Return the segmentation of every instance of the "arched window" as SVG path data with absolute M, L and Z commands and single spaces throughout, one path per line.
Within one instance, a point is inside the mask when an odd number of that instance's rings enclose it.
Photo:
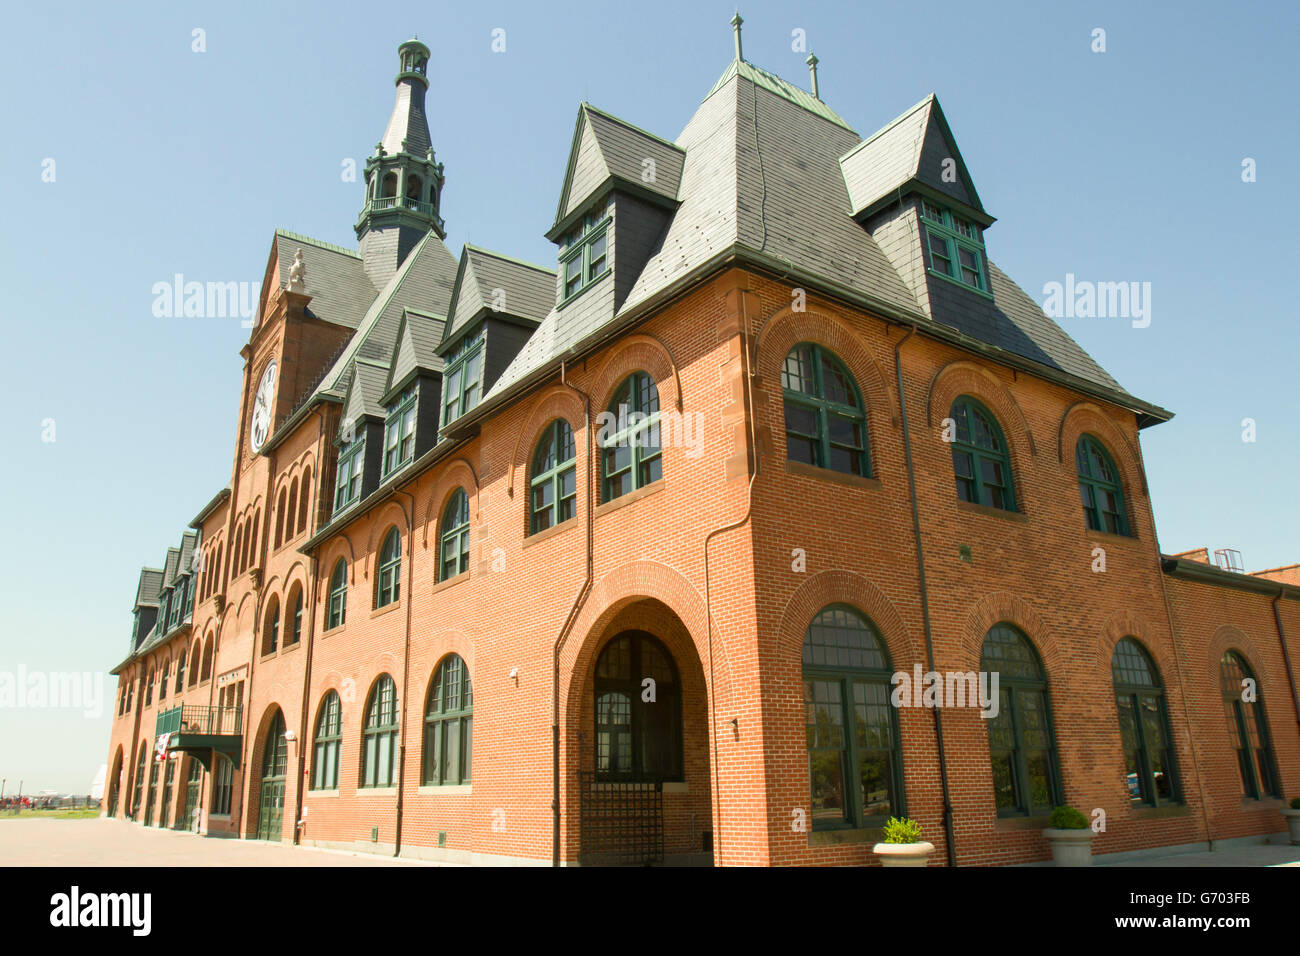
M 286 493 L 284 488 L 281 488 L 276 511 L 275 542 L 277 549 L 285 539 L 284 532 L 286 505 Z
M 278 841 L 282 838 L 285 787 L 288 770 L 286 728 L 283 713 L 277 709 L 266 735 L 262 757 L 258 825 L 258 839 Z M 229 813 L 228 783 L 232 778 L 223 773 L 214 773 L 213 813 L 219 808 Z M 222 787 L 223 792 L 219 795 L 217 787 Z
M 801 654 L 813 830 L 881 826 L 888 817 L 903 814 L 902 763 L 896 709 L 890 703 L 892 669 L 881 638 L 873 625 L 851 607 L 836 604 L 823 609 L 808 626 Z
M 468 784 L 471 779 L 472 735 L 472 689 L 468 671 L 459 655 L 451 654 L 438 666 L 431 683 L 426 703 L 424 739 L 424 762 L 422 779 L 423 785 L 447 785 Z
M 213 640 L 210 635 L 204 644 L 202 663 L 202 668 L 200 676 L 201 681 L 207 681 L 210 677 L 213 660 Z
M 1119 474 L 1110 456 L 1101 442 L 1091 435 L 1085 434 L 1080 437 L 1076 445 L 1076 461 L 1081 499 L 1088 528 L 1095 531 L 1103 531 L 1127 536 L 1130 532 L 1124 505 Z
M 311 790 L 336 790 L 338 785 L 341 745 L 341 707 L 339 695 L 331 689 L 323 700 L 315 727 Z
M 155 679 L 154 671 L 151 666 L 148 672 L 145 685 L 144 706 L 147 707 L 152 704 L 153 690 Z
M 376 580 L 376 590 L 375 607 L 379 608 L 397 602 L 400 597 L 401 540 L 398 529 L 394 527 L 388 533 L 384 540 L 379 557 L 378 572 Z
M 381 195 L 382 198 L 392 197 L 396 196 L 397 190 L 397 174 L 394 172 L 388 172 L 383 178 L 382 182 Z
M 981 657 L 981 671 L 985 674 L 999 673 L 999 699 L 997 713 L 986 721 L 988 733 L 996 807 L 999 816 L 1034 815 L 1045 814 L 1061 802 L 1059 772 L 1045 676 L 1037 653 L 1025 635 L 1009 624 L 1001 623 L 991 628 L 984 640 Z
M 865 414 L 862 400 L 853 378 L 837 357 L 815 344 L 806 343 L 796 346 L 786 357 L 782 372 L 787 452 L 787 459 L 848 474 L 870 476 L 870 467 Z
M 160 702 L 166 698 L 168 684 L 171 668 L 171 662 L 168 658 L 163 663 L 159 676 L 158 689 L 158 698 Z
M 683 756 L 680 682 L 673 657 L 656 638 L 644 632 L 629 631 L 614 638 L 605 645 L 596 661 L 594 682 L 596 771 L 600 779 L 646 782 L 683 780 Z M 654 692 L 649 701 L 645 691 L 652 685 Z M 648 677 L 654 685 L 644 684 Z
M 408 175 L 406 183 L 406 199 L 418 202 L 421 198 L 422 182 L 419 176 L 413 175 Z
M 192 646 L 189 668 L 190 672 L 189 681 L 189 687 L 195 686 L 198 682 L 200 674 L 200 667 L 201 647 L 200 643 L 197 639 Z
M 345 624 L 346 614 L 347 580 L 347 569 L 346 560 L 340 557 L 336 563 L 331 579 L 327 610 L 326 630 Z
M 244 527 L 241 523 L 236 528 L 233 540 L 232 550 L 230 554 L 230 577 L 236 577 L 241 573 L 240 560 L 244 531 Z
M 546 426 L 534 453 L 530 483 L 530 533 L 535 533 L 568 520 L 576 515 L 576 447 L 571 427 L 565 419 L 557 419 Z
M 308 520 L 310 493 L 312 488 L 311 481 L 312 473 L 311 468 L 307 466 L 304 470 L 301 485 L 301 493 L 298 506 L 297 533 L 301 534 L 308 529 Z
M 958 497 L 969 502 L 1010 511 L 1017 510 L 1007 445 L 996 419 L 984 406 L 969 396 L 960 396 L 949 411 L 956 428 L 951 442 Z
M 186 673 L 186 669 L 187 657 L 186 652 L 183 648 L 180 654 L 179 653 L 174 689 L 174 693 L 178 694 L 183 692 Z
M 443 514 L 440 539 L 441 543 L 440 580 L 446 580 L 469 569 L 469 511 L 468 498 L 464 489 L 457 489 L 451 498 Z
M 296 478 L 291 482 L 289 493 L 287 507 L 287 517 L 285 526 L 286 532 L 286 541 L 295 537 L 295 518 L 297 510 L 298 486 L 298 482 Z
M 296 645 L 301 639 L 302 622 L 304 602 L 303 589 L 300 584 L 295 584 L 292 588 L 287 606 L 290 610 L 289 627 L 285 643 L 286 647 Z
M 362 748 L 361 787 L 393 787 L 395 780 L 398 724 L 396 687 L 391 677 L 385 673 L 379 678 L 368 699 L 363 731 Z
M 607 421 L 600 429 L 599 441 L 601 449 L 602 501 L 610 501 L 641 487 L 648 485 L 662 477 L 662 461 L 660 435 L 660 409 L 658 392 L 654 381 L 646 372 L 636 372 L 624 380 L 614 393 L 606 414 Z
M 1266 796 L 1281 797 L 1279 777 L 1257 679 L 1245 658 L 1235 651 L 1229 650 L 1220 659 L 1222 690 L 1230 737 L 1237 754 L 1239 769 L 1245 795 L 1252 799 L 1260 799 Z
M 1112 674 L 1125 759 L 1127 789 L 1133 804 L 1155 806 L 1182 801 L 1176 772 L 1171 730 L 1163 687 L 1156 666 L 1143 646 L 1131 637 L 1125 637 L 1117 643 L 1112 656 Z
M 144 774 L 149 752 L 147 744 L 142 743 L 139 752 L 136 767 L 132 798 L 130 815 L 138 821 L 141 808 L 141 800 L 144 788 Z
M 260 519 L 260 512 L 255 512 L 253 517 L 252 526 L 252 532 L 248 537 L 246 543 L 245 566 L 251 568 L 257 556 L 257 545 L 258 531 Z
M 264 621 L 262 655 L 273 654 L 278 650 L 280 621 L 279 610 L 279 602 L 277 596 L 271 596 Z
M 219 578 L 222 572 L 224 552 L 224 545 L 218 545 L 217 552 L 217 559 L 213 567 L 213 573 Z

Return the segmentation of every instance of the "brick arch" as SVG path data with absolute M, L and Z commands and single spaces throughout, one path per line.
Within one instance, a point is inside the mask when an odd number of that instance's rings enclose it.
M 369 671 L 371 675 L 363 690 L 359 686 L 357 702 L 359 705 L 357 730 L 359 734 L 364 730 L 366 710 L 382 676 L 387 675 L 393 682 L 398 695 L 397 706 L 400 719 L 401 709 L 407 704 L 403 699 L 404 688 L 397 677 L 401 670 L 399 660 L 390 652 L 385 652 L 378 657 Z
M 418 711 L 411 711 L 417 718 L 423 715 L 432 685 L 433 678 L 441 664 L 454 654 L 461 658 L 467 670 L 472 686 L 476 676 L 473 639 L 463 631 L 450 629 L 434 632 L 428 643 L 439 648 L 437 657 L 417 684 L 420 688 L 420 695 L 418 701 Z
M 1073 469 L 1074 448 L 1082 434 L 1089 433 L 1100 439 L 1121 473 L 1121 480 L 1126 501 L 1133 498 L 1132 489 L 1139 488 L 1144 497 L 1149 494 L 1140 456 L 1133 444 L 1104 412 L 1094 403 L 1084 401 L 1074 403 L 1065 412 L 1058 427 L 1057 443 L 1058 460 L 1061 465 Z
M 585 419 L 585 407 L 574 391 L 558 385 L 540 394 L 519 432 L 511 458 L 507 484 L 507 495 L 514 497 L 516 475 L 522 473 L 526 484 L 533 453 L 543 429 L 557 418 L 563 418 L 573 430 L 580 460 L 587 454 L 587 442 L 577 438 L 584 433 Z
M 927 423 L 932 429 L 937 422 L 947 415 L 957 397 L 966 393 L 984 403 L 999 419 L 999 423 L 1015 458 L 1022 442 L 1030 457 L 1037 457 L 1036 444 L 1024 413 L 1006 385 L 991 372 L 979 365 L 965 360 L 958 360 L 949 363 L 937 371 L 932 379 L 928 390 L 926 411 Z
M 436 539 L 442 515 L 451 496 L 458 487 L 464 487 L 470 500 L 470 515 L 471 527 L 476 523 L 479 511 L 479 498 L 480 490 L 476 473 L 470 462 L 461 456 L 450 462 L 433 484 L 425 508 L 422 545 L 427 549 L 429 544 L 429 527 L 433 525 Z
M 266 738 L 277 712 L 283 719 L 287 731 L 291 727 L 286 711 L 276 699 L 263 708 L 247 763 L 244 767 L 244 775 L 248 783 L 248 799 L 244 808 L 245 826 L 245 833 L 256 834 L 259 821 L 262 763 L 266 747 Z M 294 772 L 295 762 L 290 758 L 286 774 L 286 798 Z
M 989 630 L 998 623 L 1007 623 L 1015 626 L 1027 636 L 1042 660 L 1049 686 L 1060 683 L 1069 671 L 1066 652 L 1038 610 L 1028 600 L 1011 592 L 1003 591 L 988 594 L 973 606 L 967 617 L 960 635 L 961 659 L 968 669 L 979 671 L 983 643 Z
M 356 560 L 350 537 L 344 532 L 340 532 L 326 543 L 321 552 L 322 558 L 320 566 L 323 571 L 327 591 L 329 582 L 339 557 L 345 557 L 348 562 L 348 581 L 350 585 L 355 583 L 355 570 Z
M 631 374 L 638 371 L 646 371 L 655 382 L 659 395 L 661 411 L 671 405 L 681 410 L 683 403 L 677 366 L 670 352 L 657 338 L 644 334 L 635 334 L 627 337 L 613 346 L 587 390 L 590 395 L 594 412 L 605 410 L 616 387 Z
M 879 587 L 860 574 L 844 570 L 827 570 L 813 575 L 800 586 L 789 599 L 783 612 L 777 638 L 778 653 L 782 659 L 799 663 L 808 626 L 817 614 L 829 605 L 842 604 L 852 606 L 866 616 L 877 628 L 886 645 L 894 669 L 907 669 L 914 663 L 925 663 L 923 646 L 905 623 L 894 604 Z
M 1261 696 L 1268 700 L 1273 698 L 1273 679 L 1267 663 L 1250 637 L 1234 625 L 1224 624 L 1216 629 L 1207 647 L 1209 672 L 1212 686 L 1219 689 L 1222 695 L 1220 663 L 1222 657 L 1229 650 L 1235 650 L 1245 659 L 1256 679 L 1261 691 Z
M 895 391 L 871 345 L 853 329 L 849 321 L 838 313 L 819 308 L 796 311 L 789 305 L 769 317 L 760 328 L 755 341 L 755 367 L 761 383 L 773 382 L 772 391 L 779 394 L 782 364 L 791 350 L 802 342 L 813 342 L 833 352 L 852 374 L 862 395 L 869 420 L 886 416 L 894 428 L 900 425 Z
M 1177 686 L 1179 674 L 1176 660 L 1172 657 L 1171 648 L 1166 649 L 1166 643 L 1158 637 L 1147 620 L 1131 609 L 1119 609 L 1109 615 L 1098 633 L 1095 648 L 1096 657 L 1095 663 L 1108 682 L 1112 681 L 1111 663 L 1116 645 L 1126 637 L 1134 638 L 1150 656 L 1158 670 L 1161 684 L 1166 690 Z
M 378 557 L 378 550 L 390 529 L 397 526 L 403 547 L 400 552 L 404 556 L 410 553 L 405 549 L 409 542 L 411 522 L 405 508 L 397 501 L 391 499 L 382 504 L 370 520 L 370 530 L 365 551 L 363 552 L 364 568 L 364 578 L 369 579 Z

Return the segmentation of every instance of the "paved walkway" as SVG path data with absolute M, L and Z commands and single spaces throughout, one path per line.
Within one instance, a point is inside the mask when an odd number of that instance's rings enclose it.
M 1158 856 L 1134 858 L 1108 862 L 1105 855 L 1092 858 L 1094 866 L 1161 867 L 1191 868 L 1300 866 L 1300 845 L 1271 844 L 1260 844 L 1234 845 L 1213 851 L 1182 852 L 1166 853 Z
M 429 864 L 413 860 L 396 860 L 389 856 L 288 846 L 252 840 L 209 838 L 107 818 L 78 819 L 6 818 L 0 820 L 0 865 L 73 867 L 84 866 L 296 866 L 420 866 Z

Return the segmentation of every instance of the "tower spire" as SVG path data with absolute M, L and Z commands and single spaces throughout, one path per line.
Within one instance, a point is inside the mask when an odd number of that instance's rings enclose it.
M 385 132 L 365 166 L 365 195 L 361 212 L 355 226 L 367 275 L 378 289 L 385 285 L 420 239 L 430 231 L 445 239 L 444 223 L 439 214 L 440 196 L 444 180 L 442 163 L 436 162 L 425 109 L 429 47 L 414 38 L 399 45 L 399 71 L 395 78 L 396 98 Z
M 743 60 L 741 33 L 741 26 L 743 23 L 743 19 L 737 10 L 730 22 L 733 27 L 734 32 L 735 54 L 735 58 L 738 62 Z
M 808 66 L 810 71 L 811 87 L 811 91 L 814 98 L 820 100 L 817 69 L 818 59 L 811 51 L 805 62 Z

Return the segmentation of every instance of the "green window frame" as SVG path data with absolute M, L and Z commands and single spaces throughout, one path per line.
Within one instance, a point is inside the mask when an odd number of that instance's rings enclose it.
M 148 755 L 148 747 L 147 743 L 142 743 L 137 760 L 130 815 L 134 819 L 139 823 L 143 792 L 145 768 Z
M 567 521 L 576 515 L 576 445 L 571 426 L 563 418 L 555 420 L 546 426 L 534 452 L 530 482 L 530 520 L 529 533 L 533 534 Z
M 164 662 L 159 675 L 158 696 L 159 701 L 165 700 L 167 695 L 167 688 L 170 671 L 171 662 L 169 660 Z
M 178 694 L 183 691 L 186 671 L 187 654 L 183 649 L 179 655 L 173 693 Z
M 787 356 L 782 371 L 787 459 L 838 472 L 866 477 L 871 476 L 868 434 L 863 400 L 855 380 L 838 357 L 813 342 L 795 346 Z
M 990 295 L 986 263 L 986 254 L 981 231 L 978 225 L 947 208 L 922 199 L 922 221 L 926 229 L 927 260 L 929 272 L 986 295 Z
M 467 571 L 469 567 L 469 506 L 467 494 L 463 488 L 458 488 L 453 494 L 444 511 L 442 519 L 440 541 L 439 581 L 445 581 Z
M 986 719 L 996 811 L 999 817 L 1044 815 L 1063 802 L 1058 755 L 1051 716 L 1050 697 L 1040 657 L 1029 638 L 1013 625 L 1003 622 L 991 627 L 984 640 L 981 653 L 981 670 L 983 674 L 999 673 L 999 699 L 998 716 Z
M 647 372 L 639 371 L 626 377 L 615 391 L 605 414 L 609 421 L 600 428 L 599 442 L 601 450 L 602 501 L 609 502 L 662 478 L 662 455 L 660 425 L 660 405 L 656 382 Z
M 313 744 L 313 755 L 311 785 L 311 790 L 338 790 L 342 735 L 341 704 L 338 692 L 330 690 L 322 702 L 316 723 Z
M 401 544 L 401 537 L 397 527 L 392 527 L 386 535 L 380 553 L 376 583 L 375 609 L 397 602 L 400 598 Z
M 403 390 L 399 398 L 389 408 L 385 426 L 383 477 L 387 477 L 403 465 L 412 460 L 414 448 L 418 389 L 413 385 Z
M 1126 787 L 1133 806 L 1154 806 L 1183 803 L 1177 770 L 1172 732 L 1163 685 L 1158 670 L 1146 649 L 1135 638 L 1126 637 L 1117 642 L 1112 655 L 1112 676 L 1125 761 Z
M 1282 794 L 1277 765 L 1262 701 L 1262 692 L 1254 672 L 1243 655 L 1234 650 L 1228 650 L 1222 657 L 1220 663 L 1223 697 L 1231 741 L 1235 750 L 1245 797 L 1258 800 L 1267 797 L 1280 798 Z M 1244 701 L 1243 682 L 1246 678 L 1254 681 L 1254 701 Z
M 638 631 L 626 631 L 609 640 L 598 655 L 594 675 L 595 770 L 598 780 L 633 782 L 683 781 L 684 773 L 680 680 L 676 663 L 667 648 L 653 635 Z M 653 679 L 653 700 L 647 700 L 645 679 Z
M 372 689 L 368 700 L 362 736 L 362 755 L 360 784 L 361 788 L 393 787 L 396 777 L 398 719 L 396 687 L 392 678 L 386 674 L 382 674 Z
M 482 332 L 473 336 L 466 336 L 462 343 L 445 359 L 442 424 L 444 428 L 458 417 L 466 413 L 478 404 L 482 394 L 483 361 L 485 337 Z
M 211 815 L 229 816 L 231 809 L 233 790 L 233 763 L 223 755 L 217 754 L 215 758 L 212 789 L 212 798 Z M 281 759 L 284 760 L 285 743 L 283 739 L 284 726 L 282 716 L 279 721 L 278 748 L 281 752 Z M 274 750 L 269 750 L 267 756 L 274 760 Z M 272 738 L 268 734 L 267 743 L 268 747 L 272 746 Z M 272 725 L 271 731 L 275 732 L 276 726 Z
M 893 672 L 883 640 L 873 623 L 849 605 L 835 604 L 822 609 L 808 624 L 802 650 L 802 674 L 812 830 L 879 828 L 891 816 L 905 815 L 904 785 L 897 708 L 891 704 L 891 678 Z
M 472 686 L 468 670 L 460 656 L 453 654 L 440 663 L 431 682 L 426 702 L 422 783 L 426 786 L 462 785 L 471 783 L 473 706 Z
M 560 273 L 563 282 L 560 309 L 609 273 L 608 229 L 611 219 L 608 206 L 584 215 L 582 222 L 573 228 L 562 242 L 560 257 Z
M 952 452 L 957 491 L 960 500 L 1013 512 L 1018 511 L 1008 447 L 997 419 L 987 408 L 971 396 L 963 395 L 954 401 L 949 414 L 955 425 Z
M 277 597 L 272 596 L 268 608 L 264 626 L 264 635 L 262 653 L 264 655 L 275 653 L 279 646 L 279 631 L 280 625 L 279 602 Z
M 327 605 L 326 630 L 342 626 L 346 620 L 347 576 L 347 564 L 345 559 L 340 557 L 336 563 L 331 576 L 331 582 Z
M 364 452 L 365 442 L 364 435 L 359 435 L 352 442 L 341 445 L 338 455 L 334 510 L 336 514 L 357 499 L 361 489 L 364 465 Z
M 294 591 L 295 599 L 293 605 L 292 625 L 286 646 L 295 645 L 300 642 L 301 638 L 302 621 L 304 604 L 304 598 L 302 586 L 297 586 Z
M 1130 533 L 1119 474 L 1106 448 L 1095 436 L 1084 434 L 1076 442 L 1076 462 L 1081 500 L 1087 526 L 1091 530 L 1128 536 Z

